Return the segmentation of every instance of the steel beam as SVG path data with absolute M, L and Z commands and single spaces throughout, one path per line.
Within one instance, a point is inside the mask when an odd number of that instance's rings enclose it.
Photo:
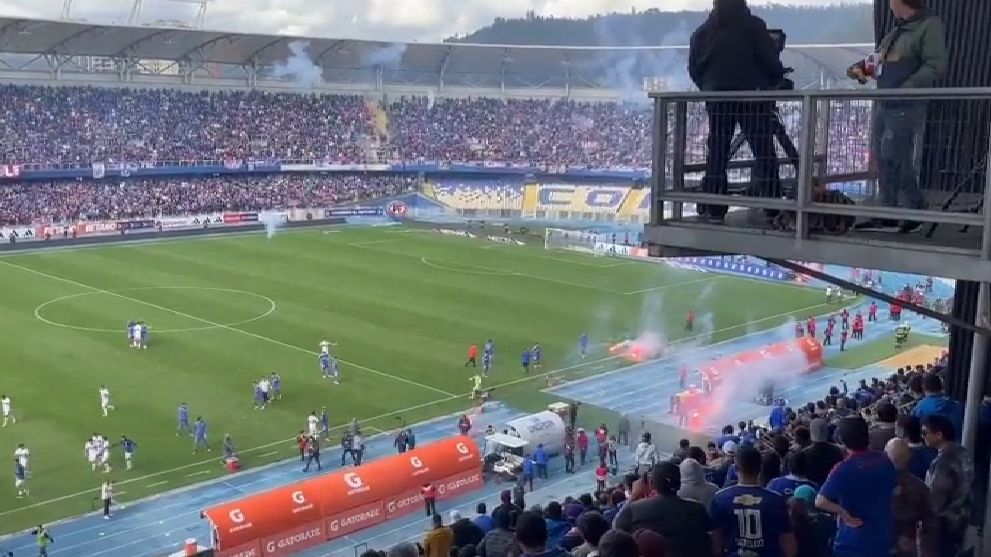
M 991 277 L 991 261 L 979 258 L 975 251 L 938 245 L 918 245 L 879 240 L 866 240 L 855 237 L 827 237 L 816 235 L 799 243 L 793 234 L 763 229 L 731 227 L 683 221 L 664 221 L 662 225 L 646 226 L 644 232 L 645 240 L 663 252 L 667 246 L 666 254 L 672 256 L 680 251 L 748 254 L 763 258 L 783 258 L 793 260 L 811 261 L 869 268 L 875 268 L 923 275 L 936 274 L 953 278 L 981 282 Z

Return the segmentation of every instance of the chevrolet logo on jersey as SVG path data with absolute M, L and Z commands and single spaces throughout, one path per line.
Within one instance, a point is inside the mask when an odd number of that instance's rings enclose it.
M 762 501 L 762 497 L 754 496 L 750 494 L 744 494 L 733 498 L 733 503 L 744 506 L 756 506 L 760 505 Z

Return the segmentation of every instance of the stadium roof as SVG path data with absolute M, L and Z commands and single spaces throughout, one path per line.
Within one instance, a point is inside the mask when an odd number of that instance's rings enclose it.
M 24 54 L 54 54 L 80 56 L 128 57 L 137 59 L 188 60 L 205 64 L 244 65 L 254 63 L 258 68 L 285 62 L 291 54 L 289 45 L 295 41 L 305 41 L 308 54 L 315 63 L 324 68 L 368 69 L 383 65 L 385 69 L 418 72 L 551 74 L 555 75 L 600 73 L 620 63 L 630 75 L 655 76 L 668 65 L 667 72 L 683 71 L 687 46 L 599 47 L 530 46 L 452 43 L 395 43 L 374 41 L 237 33 L 170 27 L 111 25 L 72 21 L 0 18 L 0 52 Z M 872 45 L 795 45 L 786 50 L 784 60 L 787 65 L 802 66 L 813 64 L 830 74 L 843 75 L 847 66 L 870 49 Z

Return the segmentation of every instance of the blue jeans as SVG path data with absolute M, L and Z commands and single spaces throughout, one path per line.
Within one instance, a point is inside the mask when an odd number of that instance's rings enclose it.
M 922 209 L 925 205 L 924 197 L 919 187 L 922 143 L 926 123 L 927 107 L 925 101 L 878 101 L 874 123 L 874 153 L 878 165 L 880 194 L 883 205 L 887 207 L 896 207 L 900 205 L 900 196 L 904 197 L 904 206 L 911 209 Z

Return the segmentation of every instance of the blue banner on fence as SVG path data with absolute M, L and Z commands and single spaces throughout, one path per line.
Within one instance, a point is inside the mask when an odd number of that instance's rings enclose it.
M 338 209 L 328 209 L 324 211 L 324 218 L 343 217 L 376 216 L 384 216 L 386 210 L 382 207 L 356 207 L 358 208 Z

